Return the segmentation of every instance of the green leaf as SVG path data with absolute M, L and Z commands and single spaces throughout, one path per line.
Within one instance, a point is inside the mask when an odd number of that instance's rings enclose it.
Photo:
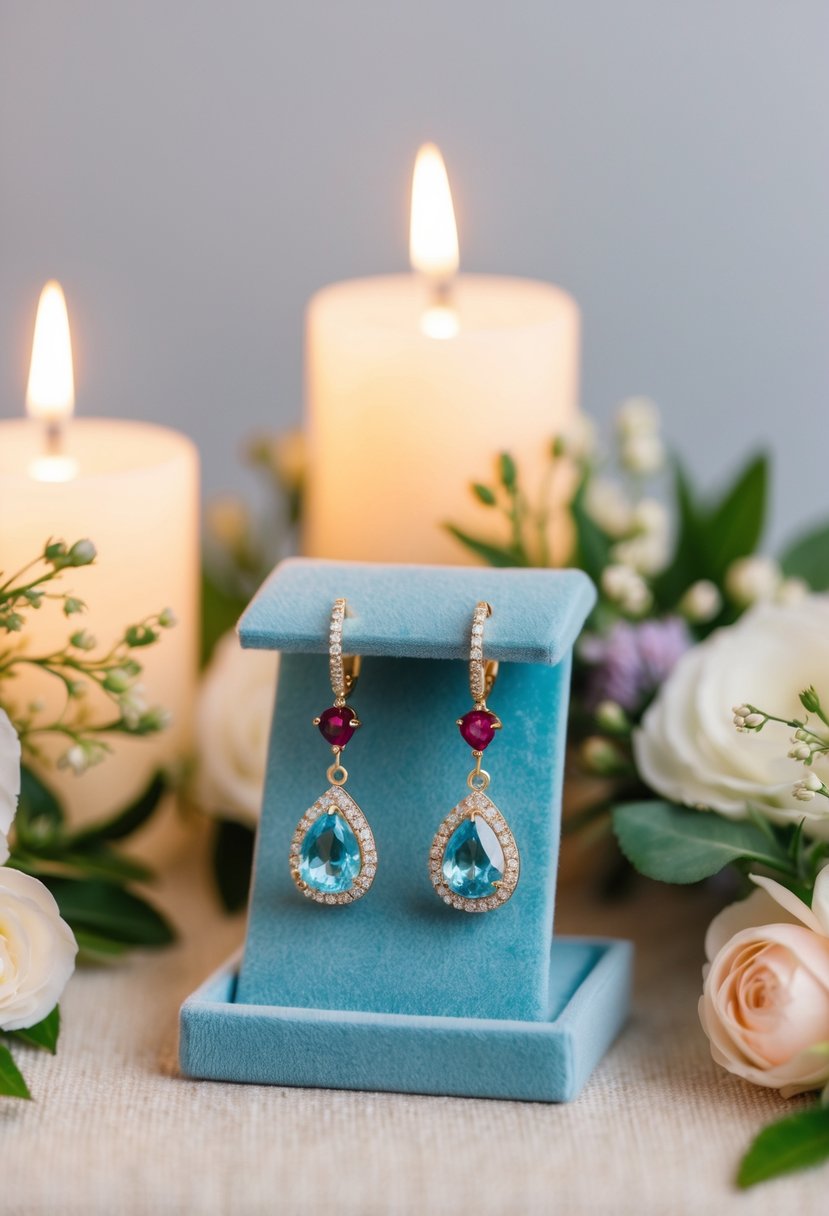
M 487 506 L 494 506 L 496 503 L 496 496 L 493 490 L 489 487 L 481 483 L 472 483 L 472 489 L 473 493 L 480 503 Z
M 7 1045 L 0 1042 L 0 1096 L 6 1096 L 24 1099 L 31 1099 L 31 1095 L 25 1081 L 16 1064 Z
M 154 872 L 144 864 L 113 850 L 103 847 L 83 852 L 58 854 L 53 864 L 64 869 L 71 869 L 82 873 L 91 878 L 98 878 L 118 882 L 152 882 L 155 877 Z
M 666 608 L 673 608 L 683 593 L 694 581 L 707 576 L 706 549 L 704 536 L 705 524 L 703 513 L 695 501 L 689 478 L 680 460 L 675 456 L 673 460 L 674 485 L 677 525 L 677 536 L 673 559 L 666 570 L 654 582 L 654 593 L 659 604 Z
M 730 564 L 735 560 L 755 552 L 762 536 L 765 520 L 768 477 L 768 458 L 761 454 L 749 461 L 719 505 L 709 516 L 705 531 L 708 548 L 709 577 L 717 581 L 721 580 Z
M 69 848 L 76 852 L 105 841 L 121 840 L 130 835 L 146 823 L 155 811 L 169 784 L 162 773 L 156 773 L 136 800 L 118 812 L 111 818 L 84 829 L 70 837 L 67 843 Z
M 576 491 L 571 504 L 571 511 L 576 537 L 576 546 L 575 563 L 596 582 L 600 581 L 601 574 L 610 561 L 611 541 L 586 510 L 585 499 L 590 476 L 585 476 Z
M 116 941 L 103 935 L 75 927 L 74 931 L 79 950 L 79 963 L 97 964 L 113 962 L 123 956 L 130 949 L 129 945 L 121 941 Z
M 683 884 L 699 881 L 712 875 L 741 857 L 780 871 L 791 874 L 792 868 L 783 848 L 774 844 L 752 822 L 730 820 L 708 811 L 696 811 L 663 801 L 654 800 L 620 805 L 613 811 L 613 826 L 622 852 L 639 871 L 649 877 L 664 882 Z
M 804 579 L 814 591 L 829 591 L 829 524 L 825 524 L 792 542 L 782 556 L 780 562 L 785 577 L 795 577 Z
M 54 896 L 64 917 L 73 929 L 86 930 L 129 945 L 154 947 L 166 945 L 174 940 L 175 934 L 170 924 L 163 915 L 144 899 L 112 883 L 96 879 L 47 878 L 43 880 Z
M 21 788 L 17 814 L 15 820 L 15 830 L 17 838 L 25 847 L 33 848 L 50 842 L 60 835 L 64 822 L 64 813 L 56 795 L 27 765 L 21 765 Z
M 507 452 L 502 452 L 499 456 L 498 467 L 500 480 L 505 489 L 511 492 L 515 490 L 517 483 L 517 470 L 515 462 L 511 455 Z
M 250 828 L 236 821 L 222 820 L 218 823 L 214 846 L 214 872 L 219 893 L 224 909 L 231 913 L 242 909 L 247 901 L 251 875 L 255 834 Z
M 445 524 L 447 531 L 465 547 L 490 566 L 505 568 L 523 566 L 527 565 L 526 557 L 509 546 L 499 546 L 483 539 L 477 538 L 465 532 L 451 524 Z
M 763 1129 L 753 1142 L 740 1164 L 737 1182 L 742 1189 L 777 1176 L 817 1165 L 829 1159 L 829 1107 L 818 1106 L 788 1116 Z
M 56 1051 L 60 1028 L 60 1011 L 57 1004 L 52 1011 L 41 1021 L 33 1026 L 8 1032 L 10 1036 L 30 1046 L 36 1047 L 47 1051 L 54 1055 Z

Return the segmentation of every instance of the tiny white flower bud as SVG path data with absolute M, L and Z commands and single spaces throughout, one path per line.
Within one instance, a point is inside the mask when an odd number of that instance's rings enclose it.
M 587 460 L 594 452 L 596 448 L 597 432 L 596 425 L 593 419 L 584 414 L 580 413 L 576 417 L 556 439 L 556 448 L 559 454 L 568 456 L 575 460 Z
M 172 628 L 178 623 L 178 619 L 172 608 L 166 607 L 159 615 L 159 625 L 163 628 Z
M 804 787 L 815 792 L 820 791 L 823 787 L 823 783 L 816 773 L 810 772 L 803 778 L 802 783 Z
M 602 775 L 609 775 L 619 770 L 621 756 L 616 746 L 611 741 L 595 736 L 585 740 L 581 749 L 581 760 L 585 767 L 591 772 Z
M 589 480 L 585 494 L 585 508 L 588 514 L 609 537 L 624 537 L 631 530 L 633 519 L 633 505 L 619 484 L 607 478 L 594 477 Z
M 766 720 L 765 715 L 760 713 L 752 712 L 745 717 L 745 726 L 752 729 L 756 728 L 764 724 Z
M 80 745 L 76 744 L 70 747 L 61 759 L 64 767 L 69 767 L 77 774 L 83 773 L 86 769 L 88 765 L 87 755 L 85 749 Z
M 611 733 L 621 733 L 627 730 L 629 726 L 629 720 L 624 710 L 617 702 L 610 700 L 604 700 L 596 707 L 596 721 L 605 730 Z
M 679 611 L 692 623 L 705 623 L 713 619 L 719 612 L 722 606 L 722 598 L 718 588 L 711 580 L 703 579 L 692 584 L 685 593 L 679 603 Z
M 632 435 L 623 441 L 620 450 L 620 461 L 627 470 L 635 474 L 645 475 L 657 472 L 665 463 L 665 451 L 663 443 L 658 434 L 641 433 Z
M 813 800 L 815 796 L 815 792 L 802 785 L 802 783 L 798 782 L 793 787 L 792 792 L 795 798 L 801 801 L 807 802 Z
M 809 759 L 811 755 L 811 749 L 806 743 L 794 743 L 794 745 L 788 753 L 788 757 L 795 760 L 804 761 Z
M 810 590 L 808 583 L 801 578 L 792 577 L 783 580 L 778 587 L 775 597 L 776 602 L 786 606 L 798 604 L 808 597 Z
M 777 562 L 768 557 L 757 555 L 735 560 L 727 569 L 725 582 L 727 591 L 731 599 L 740 607 L 747 607 L 756 602 L 772 599 L 781 583 L 780 567 Z
M 659 431 L 661 422 L 659 408 L 653 400 L 644 396 L 634 396 L 623 401 L 618 408 L 616 416 L 616 429 L 620 437 L 624 439 L 639 435 L 652 435 Z

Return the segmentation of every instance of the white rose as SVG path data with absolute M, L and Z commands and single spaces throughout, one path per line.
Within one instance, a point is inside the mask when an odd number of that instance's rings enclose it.
M 0 1029 L 7 1031 L 33 1026 L 45 1018 L 59 1001 L 62 992 L 74 969 L 77 946 L 71 928 L 61 919 L 58 907 L 51 893 L 36 878 L 3 866 L 0 870 Z
M 829 597 L 812 596 L 796 605 L 760 604 L 735 624 L 719 630 L 681 657 L 649 708 L 633 738 L 635 759 L 643 780 L 662 796 L 687 805 L 711 809 L 732 818 L 745 818 L 753 807 L 777 823 L 805 821 L 804 830 L 814 837 L 829 838 L 829 802 L 821 796 L 805 804 L 794 796 L 792 786 L 796 771 L 787 755 L 788 736 L 784 728 L 769 724 L 760 733 L 735 731 L 731 707 L 748 702 L 782 717 L 803 718 L 798 692 L 812 684 L 829 692 Z M 817 760 L 814 766 L 829 780 L 829 772 Z
M 18 799 L 20 791 L 20 760 L 21 752 L 19 740 L 14 727 L 5 711 L 0 708 L 0 865 L 9 857 L 7 838 L 16 813 Z
M 744 901 L 726 908 L 710 925 L 705 944 L 708 962 L 703 971 L 704 984 L 698 1012 L 715 1061 L 733 1073 L 757 1085 L 781 1089 L 784 1097 L 818 1088 L 829 1082 L 829 895 L 829 868 L 817 875 L 811 909 L 780 883 L 760 876 L 753 879 L 761 888 Z
M 223 636 L 217 644 L 202 683 L 196 717 L 197 754 L 197 798 L 206 811 L 254 824 L 259 818 L 279 655 L 274 652 L 258 650 L 242 650 L 235 632 Z

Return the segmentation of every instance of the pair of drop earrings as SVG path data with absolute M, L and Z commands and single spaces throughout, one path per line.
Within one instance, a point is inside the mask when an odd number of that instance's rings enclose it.
M 490 605 L 482 600 L 474 609 L 470 638 L 469 679 L 473 708 L 455 722 L 465 742 L 471 747 L 475 765 L 466 779 L 470 791 L 443 820 L 433 839 L 429 853 L 429 875 L 436 894 L 448 905 L 467 912 L 489 911 L 505 904 L 517 887 L 520 869 L 519 854 L 512 832 L 497 807 L 486 794 L 491 777 L 481 766 L 484 752 L 503 724 L 485 703 L 497 676 L 498 663 L 483 657 L 483 623 L 493 613 Z M 349 775 L 342 763 L 342 751 L 361 724 L 354 710 L 347 703 L 359 676 L 361 657 L 343 655 L 343 625 L 346 614 L 346 600 L 335 600 L 330 618 L 329 668 L 334 704 L 313 720 L 334 753 L 334 763 L 326 770 L 330 788 L 307 810 L 295 829 L 290 848 L 290 874 L 299 890 L 312 901 L 329 905 L 349 904 L 361 898 L 371 887 L 379 865 L 373 832 L 362 810 L 344 787 Z

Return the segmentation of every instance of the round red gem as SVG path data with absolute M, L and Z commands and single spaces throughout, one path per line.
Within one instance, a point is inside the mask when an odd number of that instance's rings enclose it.
M 483 751 L 491 742 L 495 735 L 497 719 L 496 715 L 487 710 L 473 709 L 465 714 L 458 725 L 463 738 L 474 751 Z
M 356 728 L 352 723 L 356 720 L 356 713 L 348 706 L 332 706 L 324 711 L 320 716 L 318 725 L 321 733 L 328 743 L 333 747 L 344 748 L 353 735 Z

